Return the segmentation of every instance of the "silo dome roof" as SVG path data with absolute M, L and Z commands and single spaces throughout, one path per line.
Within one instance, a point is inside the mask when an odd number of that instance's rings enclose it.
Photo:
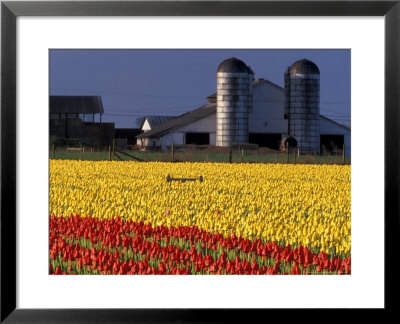
M 242 61 L 236 58 L 232 57 L 223 61 L 218 67 L 217 73 L 218 72 L 239 73 L 247 73 L 252 72 L 246 64 Z
M 290 69 L 290 73 L 293 74 L 320 74 L 320 72 L 316 64 L 306 59 L 302 59 L 302 60 L 297 61 L 291 65 Z

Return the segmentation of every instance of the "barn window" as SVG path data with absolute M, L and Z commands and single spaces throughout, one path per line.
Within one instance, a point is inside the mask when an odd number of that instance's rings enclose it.
M 281 139 L 281 134 L 277 134 L 259 133 L 250 133 L 249 136 L 249 142 L 253 144 L 257 144 L 261 147 L 266 147 L 272 149 L 278 150 L 279 148 L 280 143 Z
M 208 133 L 195 133 L 191 132 L 193 133 L 186 133 L 186 144 L 205 145 L 209 145 L 210 143 L 210 134 Z

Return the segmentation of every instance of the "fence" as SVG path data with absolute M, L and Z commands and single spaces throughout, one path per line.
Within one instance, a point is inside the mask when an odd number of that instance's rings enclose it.
M 207 145 L 174 145 L 168 146 L 166 151 L 140 151 L 136 146 L 136 149 L 121 149 L 114 144 L 107 147 L 91 147 L 87 146 L 73 147 L 58 147 L 51 144 L 49 153 L 51 159 L 67 159 L 103 161 L 138 161 L 142 162 L 151 161 L 174 162 L 214 162 L 237 163 L 270 163 L 293 164 L 351 164 L 351 158 L 344 155 L 344 147 L 334 155 L 302 155 L 297 148 L 290 148 L 283 151 L 276 151 L 261 147 L 257 145 L 244 143 L 231 145 L 231 147 L 218 147 Z

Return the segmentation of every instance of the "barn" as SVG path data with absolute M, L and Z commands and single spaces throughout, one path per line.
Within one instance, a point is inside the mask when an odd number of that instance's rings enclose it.
M 351 151 L 351 129 L 319 114 L 319 91 L 320 73 L 318 67 L 312 62 L 306 59 L 297 61 L 287 68 L 284 74 L 285 85 L 282 87 L 266 79 L 254 79 L 254 72 L 242 61 L 236 58 L 229 58 L 221 63 L 217 70 L 217 93 L 208 96 L 206 104 L 194 110 L 160 124 L 137 136 L 137 144 L 147 149 L 156 148 L 165 150 L 172 144 L 188 144 L 209 145 L 226 147 L 231 144 L 250 143 L 278 150 L 290 139 L 290 145 L 298 148 L 301 154 L 335 153 L 345 147 L 345 152 L 348 157 Z
M 100 96 L 50 96 L 49 101 L 49 122 L 50 136 L 56 136 L 62 138 L 78 139 L 86 145 L 101 147 L 107 146 L 111 144 L 115 135 L 115 130 L 114 123 L 106 123 L 102 122 L 102 115 L 104 112 L 102 101 Z

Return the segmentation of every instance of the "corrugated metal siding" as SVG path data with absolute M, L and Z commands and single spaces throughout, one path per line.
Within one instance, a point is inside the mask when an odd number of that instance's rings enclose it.
M 289 135 L 293 136 L 297 141 L 297 146 L 302 154 L 316 153 L 320 153 L 320 127 L 319 104 L 320 74 L 295 74 L 292 72 L 293 66 L 290 70 L 290 75 L 288 79 L 287 86 L 290 91 L 286 93 L 288 95 L 287 100 L 289 109 L 288 113 L 289 127 Z M 307 66 L 309 66 L 315 69 L 310 62 Z
M 248 142 L 248 117 L 250 109 L 252 105 L 253 86 L 253 75 L 242 61 L 239 66 L 244 65 L 247 69 L 247 73 L 237 72 L 222 72 L 219 68 L 217 74 L 217 98 L 216 145 L 226 147 L 230 146 L 230 140 L 234 143 Z
M 172 119 L 177 118 L 176 116 L 146 116 L 146 119 L 149 124 L 151 129 L 153 129 L 167 122 Z
M 83 114 L 91 114 L 104 113 L 104 111 L 101 96 L 50 96 L 50 113 L 65 113 L 70 114 L 74 113 Z
M 192 111 L 182 115 L 174 119 L 172 119 L 165 123 L 151 130 L 137 136 L 137 138 L 144 137 L 157 137 L 162 136 L 167 133 L 172 131 L 175 129 L 188 124 L 194 122 L 211 114 L 216 112 L 216 104 L 207 104 L 203 106 Z

